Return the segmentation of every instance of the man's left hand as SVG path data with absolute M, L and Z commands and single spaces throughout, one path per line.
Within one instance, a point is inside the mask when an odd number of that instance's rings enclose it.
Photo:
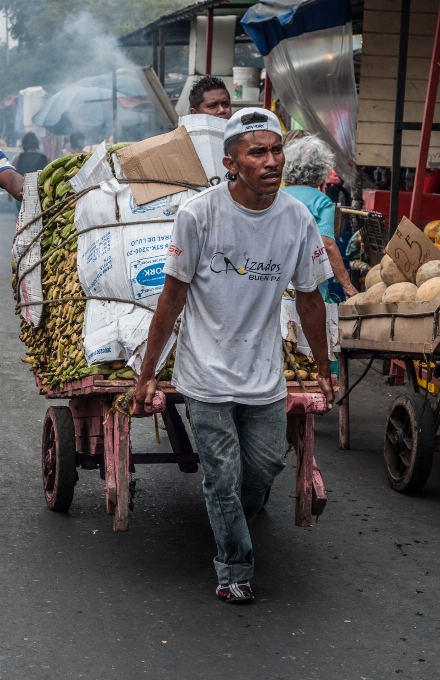
M 359 291 L 351 284 L 344 287 L 343 288 L 346 299 L 348 299 L 358 294 Z
M 327 412 L 332 409 L 332 406 L 335 399 L 335 395 L 333 387 L 332 379 L 323 376 L 318 374 L 317 380 L 320 388 L 326 399 L 327 403 Z

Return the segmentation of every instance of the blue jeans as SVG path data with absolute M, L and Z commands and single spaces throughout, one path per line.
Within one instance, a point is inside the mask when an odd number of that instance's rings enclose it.
M 248 524 L 263 507 L 265 497 L 275 478 L 285 467 L 286 416 L 284 399 L 268 405 L 258 406 L 239 404 L 234 402 L 208 403 L 185 397 L 192 430 L 204 474 L 203 487 L 209 517 L 217 545 L 218 554 L 214 561 L 219 583 L 226 584 L 250 579 L 253 575 L 254 563 L 252 546 Z

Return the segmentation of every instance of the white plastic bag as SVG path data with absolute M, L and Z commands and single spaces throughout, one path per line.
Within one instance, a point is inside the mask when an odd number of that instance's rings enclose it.
M 95 296 L 103 299 L 87 301 L 83 330 L 83 340 L 88 364 L 124 359 L 136 370 L 140 369 L 152 314 L 165 281 L 163 269 L 171 238 L 175 215 L 180 205 L 197 191 L 187 190 L 164 197 L 140 206 L 136 205 L 129 184 L 117 181 L 125 178 L 116 155 L 112 156 L 116 178 L 112 173 L 104 141 L 70 182 L 76 194 L 93 185 L 100 185 L 78 199 L 75 211 L 75 225 L 78 231 L 78 272 L 80 281 L 86 295 Z M 208 178 L 225 174 L 222 170 L 224 121 L 210 116 L 195 115 L 186 117 L 187 128 Z M 150 308 L 116 302 L 106 302 L 105 298 L 137 302 Z M 174 335 L 167 346 L 170 350 L 175 340 Z
M 23 189 L 23 199 L 16 225 L 16 233 L 28 222 L 41 213 L 41 207 L 38 192 L 38 180 L 39 172 L 25 174 Z M 24 277 L 19 286 L 19 301 L 26 303 L 43 300 L 41 277 L 41 265 L 38 265 Z M 42 218 L 40 218 L 19 234 L 14 242 L 12 252 L 13 259 L 16 264 L 27 247 L 42 228 Z M 34 264 L 41 259 L 41 235 L 23 257 L 16 273 L 17 279 Z M 35 326 L 39 325 L 43 310 L 43 305 L 22 306 L 22 314 L 25 320 Z
M 280 321 L 282 337 L 286 340 L 289 332 L 289 322 L 293 321 L 296 325 L 297 335 L 297 348 L 299 352 L 308 355 L 312 353 L 304 334 L 296 307 L 296 301 L 289 297 L 282 297 Z M 326 310 L 326 326 L 327 334 L 328 354 L 329 360 L 336 360 L 334 353 L 340 351 L 339 341 L 338 320 L 338 306 L 335 304 L 330 304 L 324 303 Z

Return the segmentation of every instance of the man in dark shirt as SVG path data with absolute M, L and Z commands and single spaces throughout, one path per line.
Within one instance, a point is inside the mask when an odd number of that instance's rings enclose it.
M 22 139 L 22 145 L 23 151 L 13 159 L 13 165 L 22 176 L 26 173 L 35 172 L 44 168 L 49 162 L 45 154 L 39 153 L 39 143 L 36 135 L 32 132 L 27 132 Z
M 216 116 L 221 118 L 230 119 L 232 115 L 231 100 L 230 95 L 223 80 L 215 76 L 208 75 L 202 78 L 194 84 L 189 96 L 190 110 L 190 114 L 204 114 Z
M 27 173 L 35 172 L 42 169 L 47 165 L 49 161 L 45 154 L 43 154 L 38 151 L 39 143 L 36 135 L 32 132 L 27 132 L 22 139 L 22 145 L 23 151 L 14 158 L 12 162 L 18 173 L 23 176 Z M 19 212 L 20 211 L 22 196 L 16 201 L 16 207 Z

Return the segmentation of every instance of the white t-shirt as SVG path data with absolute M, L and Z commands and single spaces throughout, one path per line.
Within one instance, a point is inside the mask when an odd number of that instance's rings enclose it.
M 180 208 L 176 217 L 170 246 L 164 268 L 165 273 L 190 284 L 177 345 L 177 354 L 172 382 L 180 393 L 204 402 L 234 401 L 239 403 L 261 405 L 271 403 L 286 396 L 285 378 L 283 374 L 282 341 L 280 327 L 280 309 L 282 295 L 290 280 L 298 291 L 310 292 L 333 274 L 315 221 L 305 206 L 286 193 L 279 191 L 273 203 L 268 209 L 256 211 L 245 208 L 232 199 L 226 182 L 188 199 Z

